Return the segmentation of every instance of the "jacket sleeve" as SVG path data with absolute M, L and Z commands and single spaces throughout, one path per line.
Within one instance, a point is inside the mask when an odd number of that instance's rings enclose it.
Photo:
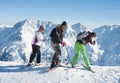
M 41 32 L 38 32 L 36 33 L 37 39 L 38 42 L 42 42 L 43 40 L 43 36 Z

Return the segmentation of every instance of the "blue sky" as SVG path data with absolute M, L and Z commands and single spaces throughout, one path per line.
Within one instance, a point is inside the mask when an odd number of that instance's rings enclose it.
M 52 21 L 55 23 L 60 23 L 64 20 L 71 24 L 79 23 L 79 22 L 84 25 L 90 27 L 95 27 L 101 25 L 106 25 L 104 24 L 111 25 L 115 24 L 120 25 L 120 0 L 0 0 L 0 24 L 14 24 L 19 21 L 26 19 L 31 18 L 43 21 Z

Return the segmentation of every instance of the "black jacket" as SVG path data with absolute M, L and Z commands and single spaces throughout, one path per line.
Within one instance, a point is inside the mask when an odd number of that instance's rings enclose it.
M 55 43 L 61 43 L 63 40 L 63 32 L 61 28 L 57 28 L 55 27 L 51 32 L 50 36 L 52 41 Z
M 79 40 L 75 41 L 85 45 L 89 43 L 93 45 L 95 44 L 95 41 L 92 41 L 92 38 L 90 34 L 84 38 L 81 40 Z

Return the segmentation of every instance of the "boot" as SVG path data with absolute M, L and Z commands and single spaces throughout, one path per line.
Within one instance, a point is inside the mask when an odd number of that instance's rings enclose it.
M 32 64 L 30 63 L 28 63 L 27 66 L 32 66 Z
M 72 63 L 72 68 L 76 68 L 75 67 Z

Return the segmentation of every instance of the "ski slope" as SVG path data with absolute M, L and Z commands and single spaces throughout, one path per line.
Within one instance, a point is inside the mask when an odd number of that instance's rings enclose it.
M 49 65 L 47 65 L 44 63 L 40 66 L 33 67 L 29 68 L 23 68 L 23 65 L 15 62 L 0 62 L 0 83 L 74 83 L 72 82 L 77 83 L 120 83 L 120 67 L 118 66 L 108 66 L 110 67 L 106 66 L 92 66 L 92 67 L 96 72 L 94 73 L 90 73 L 92 72 L 85 70 L 82 66 L 78 65 L 80 66 L 76 68 L 72 68 L 60 67 L 52 71 L 48 72 L 45 71 L 47 67 L 48 68 Z M 67 66 L 70 67 L 70 65 Z

